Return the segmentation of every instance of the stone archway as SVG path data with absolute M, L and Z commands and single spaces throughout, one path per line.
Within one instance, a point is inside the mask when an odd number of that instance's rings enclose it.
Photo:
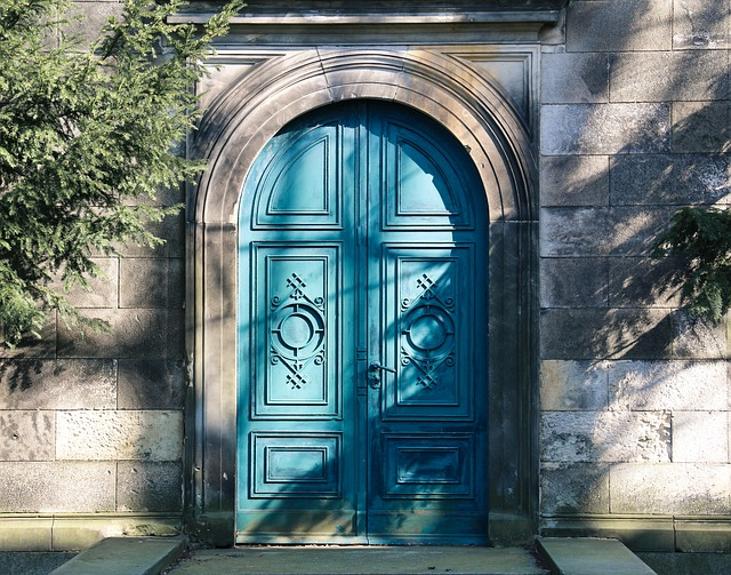
M 490 350 L 489 396 L 490 460 L 489 495 L 491 511 L 490 535 L 493 540 L 519 540 L 533 532 L 537 493 L 534 454 L 533 398 L 535 394 L 534 307 L 531 287 L 533 262 L 535 165 L 527 132 L 498 88 L 494 87 L 465 63 L 434 50 L 326 50 L 308 49 L 273 58 L 262 64 L 218 98 L 204 117 L 195 142 L 194 155 L 208 159 L 208 167 L 189 203 L 189 301 L 195 302 L 188 328 L 195 401 L 189 420 L 195 431 L 189 435 L 191 475 L 188 498 L 195 528 L 219 545 L 232 542 L 235 500 L 236 392 L 237 213 L 242 187 L 251 165 L 269 139 L 294 118 L 310 110 L 343 100 L 365 98 L 392 101 L 413 107 L 444 125 L 466 149 L 477 168 L 487 198 L 490 226 L 490 340 L 496 342 Z

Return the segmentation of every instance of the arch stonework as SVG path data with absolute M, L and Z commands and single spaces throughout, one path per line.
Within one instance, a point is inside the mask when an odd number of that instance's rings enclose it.
M 194 391 L 189 411 L 187 505 L 192 527 L 215 544 L 231 544 L 234 533 L 236 427 L 237 289 L 238 206 L 247 173 L 266 142 L 291 120 L 310 110 L 343 100 L 365 98 L 392 101 L 415 108 L 445 126 L 467 150 L 477 168 L 486 195 L 490 222 L 490 325 L 486 327 L 490 343 L 489 483 L 491 516 L 490 535 L 493 540 L 520 541 L 534 533 L 537 492 L 533 414 L 535 393 L 534 308 L 532 290 L 535 226 L 535 165 L 529 133 L 503 92 L 475 71 L 468 63 L 433 49 L 305 49 L 274 57 L 256 67 L 217 98 L 205 114 L 192 149 L 195 157 L 206 158 L 208 166 L 197 187 L 191 190 L 188 206 L 189 300 L 188 347 Z

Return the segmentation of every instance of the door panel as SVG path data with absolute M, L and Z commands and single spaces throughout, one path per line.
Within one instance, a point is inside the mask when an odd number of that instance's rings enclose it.
M 241 208 L 239 341 L 240 359 L 238 496 L 236 525 L 238 542 L 486 543 L 486 373 L 487 213 L 478 177 L 464 150 L 443 128 L 412 110 L 389 104 L 362 102 L 326 107 L 288 126 L 266 146 L 248 176 Z

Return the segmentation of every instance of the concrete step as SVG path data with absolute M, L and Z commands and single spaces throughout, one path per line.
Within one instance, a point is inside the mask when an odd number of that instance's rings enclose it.
M 156 575 L 176 560 L 182 553 L 185 547 L 186 541 L 184 537 L 114 537 L 105 539 L 88 549 L 80 553 L 66 563 L 52 571 L 50 575 Z
M 581 538 L 539 538 L 537 541 L 539 550 L 548 561 L 556 575 L 658 575 L 644 563 L 623 544 L 615 539 Z
M 548 571 L 538 565 L 536 559 L 528 550 L 520 548 L 450 547 L 423 546 L 417 547 L 257 547 L 252 546 L 225 550 L 199 550 L 179 563 L 170 573 L 174 575 L 420 575 L 548 575 Z

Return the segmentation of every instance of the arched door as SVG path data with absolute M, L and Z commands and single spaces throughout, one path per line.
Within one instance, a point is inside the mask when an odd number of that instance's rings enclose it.
M 239 367 L 236 530 L 238 542 L 486 543 L 487 535 L 487 209 L 480 181 L 465 149 L 438 123 L 406 107 L 370 100 L 329 106 L 306 115 L 281 130 L 262 151 L 247 178 L 240 210 L 238 343 Z

